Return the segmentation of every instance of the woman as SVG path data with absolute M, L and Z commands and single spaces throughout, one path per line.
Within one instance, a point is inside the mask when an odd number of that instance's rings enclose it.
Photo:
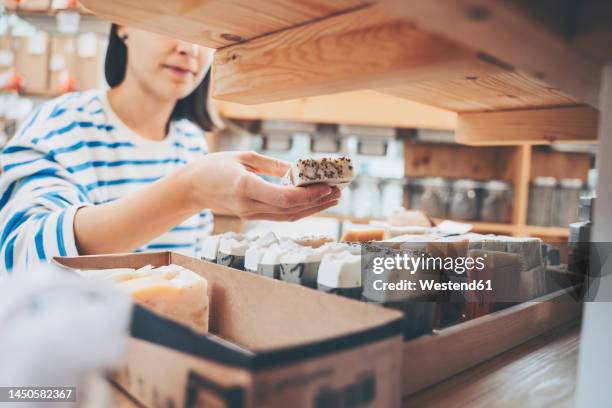
M 110 91 L 97 90 L 69 94 L 46 103 L 29 118 L 1 154 L 2 174 L 0 180 L 1 270 L 6 271 L 62 256 L 153 250 L 176 250 L 198 257 L 199 243 L 212 228 L 211 210 L 236 215 L 244 219 L 295 220 L 337 204 L 339 191 L 323 185 L 301 188 L 276 185 L 265 181 L 254 173 L 282 176 L 289 166 L 285 162 L 251 152 L 227 152 L 207 154 L 203 131 L 212 128 L 206 104 L 213 50 L 127 27 L 113 25 L 104 68 Z

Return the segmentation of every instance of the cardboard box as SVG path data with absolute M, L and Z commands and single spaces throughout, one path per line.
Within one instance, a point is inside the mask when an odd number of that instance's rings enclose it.
M 179 324 L 164 318 L 140 306 L 135 305 L 128 350 L 123 367 L 113 377 L 116 382 L 146 406 L 307 407 L 365 406 L 376 407 L 399 407 L 401 402 L 402 346 L 402 315 L 398 312 L 210 263 L 170 252 L 155 253 L 57 258 L 55 262 L 67 267 L 81 269 L 154 266 L 177 264 L 200 274 L 208 280 L 211 290 L 211 334 L 200 335 Z
M 35 35 L 28 37 L 15 37 L 13 40 L 16 57 L 15 68 L 17 73 L 21 76 L 22 82 L 22 90 L 27 93 L 44 94 L 48 91 L 48 76 L 49 40 L 48 36 L 45 32 L 39 31 Z
M 49 62 L 49 92 L 53 94 L 58 94 L 76 90 L 77 54 L 76 45 L 76 38 L 72 37 L 62 37 L 56 36 L 51 39 L 51 46 Z

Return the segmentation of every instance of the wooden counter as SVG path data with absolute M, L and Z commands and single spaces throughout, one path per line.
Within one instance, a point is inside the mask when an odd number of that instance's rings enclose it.
M 575 389 L 580 329 L 576 324 L 540 336 L 484 363 L 455 376 L 446 381 L 417 393 L 404 401 L 404 407 L 493 407 L 572 407 Z
M 452 378 L 420 392 L 403 401 L 404 407 L 490 407 L 540 407 L 544 406 L 567 407 L 573 406 L 580 330 L 576 324 L 540 336 L 478 366 L 463 372 Z M 140 405 L 115 386 L 111 386 L 113 406 L 125 408 L 140 407 Z

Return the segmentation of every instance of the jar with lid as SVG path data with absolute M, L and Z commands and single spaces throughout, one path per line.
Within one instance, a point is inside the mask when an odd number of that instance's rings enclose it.
M 445 179 L 437 177 L 429 177 L 421 180 L 422 192 L 418 205 L 418 209 L 430 217 L 442 218 L 446 218 L 448 209 L 451 191 L 450 185 Z
M 470 221 L 470 220 L 478 220 L 480 207 L 479 199 L 482 183 L 468 179 L 461 179 L 454 182 L 449 214 L 451 219 Z
M 553 219 L 551 214 L 553 209 L 557 180 L 552 177 L 536 177 L 530 185 L 529 193 L 528 212 L 528 224 L 533 225 L 548 226 L 552 225 Z
M 578 210 L 583 187 L 583 183 L 581 179 L 575 178 L 568 178 L 559 180 L 559 186 L 556 192 L 555 207 L 557 211 L 553 211 L 553 225 L 566 227 L 577 220 Z
M 481 212 L 481 220 L 489 222 L 508 223 L 511 221 L 512 204 L 513 200 L 512 187 L 510 183 L 496 180 L 492 180 L 483 184 L 482 195 L 483 193 Z

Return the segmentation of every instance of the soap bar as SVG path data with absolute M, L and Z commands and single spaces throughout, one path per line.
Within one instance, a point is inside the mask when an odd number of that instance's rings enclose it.
M 299 245 L 313 248 L 317 248 L 327 243 L 335 242 L 332 237 L 319 235 L 309 235 L 311 236 L 306 236 L 295 239 L 295 243 Z
M 233 232 L 227 232 L 222 234 L 216 235 L 207 236 L 204 240 L 202 246 L 202 259 L 215 263 L 217 262 L 219 246 L 220 241 L 224 238 L 228 238 L 243 239 L 244 235 Z
M 219 242 L 219 245 L 217 259 L 217 263 L 222 265 L 241 270 L 244 269 L 245 256 L 246 252 L 250 245 L 252 243 L 258 239 L 258 237 L 222 237 Z
M 356 252 L 356 248 L 345 244 L 333 243 L 328 243 L 317 248 L 301 247 L 288 252 L 280 258 L 280 278 L 284 281 L 294 283 L 313 288 L 317 287 L 318 270 L 323 257 L 328 254 L 348 251 L 352 250 Z
M 300 159 L 293 163 L 281 182 L 286 185 L 303 186 L 311 184 L 322 183 L 342 188 L 350 184 L 354 177 L 353 167 L 351 158 L 347 157 L 340 157 L 336 158 L 327 157 L 319 159 Z
M 154 268 L 149 265 L 138 270 L 125 268 L 121 269 L 110 269 L 90 271 L 77 271 L 82 275 L 88 278 L 99 279 L 114 281 L 119 288 L 129 293 L 135 302 L 151 309 L 163 316 L 184 324 L 199 332 L 208 332 L 209 308 L 208 283 L 206 279 L 192 271 L 177 265 L 170 265 Z
M 246 271 L 254 273 L 258 273 L 258 266 L 260 261 L 268 248 L 275 244 L 279 244 L 279 241 L 275 234 L 270 232 L 253 242 L 245 252 L 244 267 Z
M 349 230 L 345 231 L 340 241 L 349 242 L 363 242 L 380 241 L 384 240 L 385 236 L 385 229 L 369 229 L 365 230 Z
M 317 285 L 318 289 L 325 292 L 332 293 L 356 299 L 360 299 L 362 290 L 361 275 L 361 257 L 348 251 L 332 253 L 325 254 L 319 266 L 317 281 Z
M 390 226 L 401 227 L 421 227 L 430 228 L 432 224 L 425 214 L 419 211 L 412 210 L 408 210 L 404 208 L 400 208 L 393 211 L 388 215 L 387 220 Z
M 257 273 L 260 275 L 275 279 L 280 279 L 280 259 L 287 253 L 300 247 L 299 245 L 292 240 L 288 239 L 279 239 L 279 243 L 273 244 L 267 248 L 258 262 L 257 269 Z

